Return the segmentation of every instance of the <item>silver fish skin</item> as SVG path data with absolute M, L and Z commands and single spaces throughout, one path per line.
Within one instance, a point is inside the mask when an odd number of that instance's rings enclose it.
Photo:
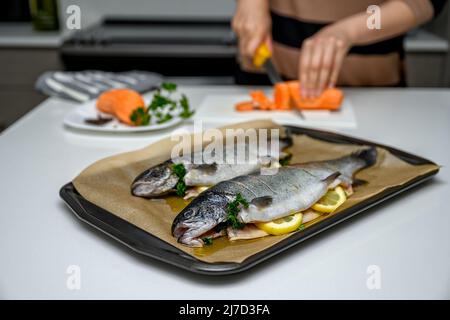
M 215 163 L 195 164 L 193 160 L 197 155 L 195 153 L 164 162 L 146 170 L 136 177 L 131 186 L 131 191 L 133 195 L 141 197 L 150 198 L 157 197 L 174 192 L 178 178 L 172 170 L 173 164 L 183 164 L 186 170 L 184 181 L 187 187 L 206 186 L 211 186 L 228 179 L 258 171 L 258 170 L 267 165 L 268 159 L 278 161 L 279 159 L 271 157 L 265 154 L 259 154 L 258 148 L 250 148 L 249 143 L 241 144 L 237 143 L 231 148 L 224 147 L 223 152 L 224 159 L 219 163 Z M 292 137 L 286 137 L 279 140 L 279 154 L 282 158 L 284 154 L 282 150 L 292 145 Z M 232 164 L 227 163 L 226 159 L 235 159 L 237 151 L 244 147 L 246 157 L 242 163 L 231 162 Z M 268 150 L 270 150 L 270 139 L 268 142 Z M 197 158 L 205 159 L 202 154 Z
M 338 185 L 342 185 L 345 187 L 350 187 L 354 182 L 354 174 L 358 171 L 366 167 L 371 166 L 376 162 L 377 155 L 377 151 L 375 147 L 369 147 L 371 148 L 362 149 L 347 156 L 331 160 L 317 161 L 304 163 L 295 165 L 297 167 L 302 168 L 314 175 L 322 179 L 324 179 L 334 172 L 340 172 L 341 174 L 336 180 L 334 184 L 329 187 L 333 188 Z
M 307 164 L 305 169 L 302 164 L 280 168 L 276 174 L 272 175 L 251 174 L 237 177 L 230 180 L 223 181 L 203 192 L 178 214 L 172 225 L 172 233 L 180 243 L 190 246 L 198 247 L 203 246 L 202 235 L 219 225 L 227 221 L 227 206 L 239 194 L 250 203 L 248 208 L 242 208 L 238 214 L 238 218 L 241 222 L 248 223 L 270 221 L 286 216 L 298 211 L 303 211 L 309 208 L 321 198 L 341 177 L 340 169 L 351 178 L 355 172 L 374 163 L 376 158 L 376 150 L 372 148 L 362 150 L 349 156 L 329 161 L 322 161 L 317 163 L 311 162 Z M 331 170 L 337 170 L 330 174 Z

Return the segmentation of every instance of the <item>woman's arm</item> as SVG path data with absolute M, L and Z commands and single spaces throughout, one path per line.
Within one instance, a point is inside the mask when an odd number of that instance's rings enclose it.
M 365 45 L 381 41 L 402 34 L 433 17 L 433 6 L 429 0 L 392 0 L 380 5 L 381 29 L 370 29 L 367 25 L 368 14 L 364 12 L 347 17 L 324 28 L 316 34 L 303 42 L 299 65 L 299 78 L 302 84 L 302 96 L 307 97 L 315 97 L 321 94 L 326 87 L 335 85 L 345 56 L 350 48 L 355 45 Z

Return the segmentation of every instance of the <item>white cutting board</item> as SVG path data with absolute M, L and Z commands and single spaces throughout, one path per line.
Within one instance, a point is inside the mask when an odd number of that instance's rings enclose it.
M 196 111 L 195 118 L 204 121 L 228 124 L 228 123 L 248 121 L 258 119 L 270 119 L 280 124 L 289 125 L 295 125 L 313 127 L 324 127 L 357 128 L 356 120 L 351 102 L 348 98 L 345 98 L 339 111 L 318 110 L 312 111 L 302 111 L 305 119 L 303 119 L 294 111 L 259 111 L 239 112 L 235 111 L 234 105 L 239 102 L 249 100 L 249 95 L 207 95 Z

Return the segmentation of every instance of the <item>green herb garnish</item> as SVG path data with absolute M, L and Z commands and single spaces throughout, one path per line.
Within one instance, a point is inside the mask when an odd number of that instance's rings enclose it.
M 181 114 L 180 112 L 180 117 L 184 119 L 190 118 L 194 113 L 194 111 L 190 109 L 190 107 L 189 102 L 187 98 L 183 93 L 181 100 L 180 98 L 180 103 L 182 110 Z
M 173 83 L 166 82 L 161 84 L 161 88 L 169 92 L 173 92 L 177 89 L 177 85 L 174 83 Z
M 157 121 L 158 124 L 164 123 L 171 120 L 173 117 L 172 115 L 167 113 L 168 114 L 162 115 L 160 115 L 158 120 Z
M 176 194 L 181 197 L 185 196 L 187 187 L 184 181 L 183 180 L 179 180 L 176 185 Z
M 167 105 L 171 105 L 171 106 L 175 104 L 176 106 L 176 102 L 169 98 L 165 96 L 163 96 L 159 91 L 155 93 L 151 102 L 149 106 L 149 109 L 153 111 L 156 111 L 157 109 L 166 107 Z
M 227 219 L 228 223 L 232 226 L 233 229 L 242 229 L 245 225 L 245 223 L 240 222 L 237 217 L 237 215 L 239 212 L 242 206 L 246 208 L 248 208 L 249 204 L 247 200 L 243 198 L 241 194 L 239 193 L 238 193 L 233 201 L 228 204 L 227 207 Z
M 151 115 L 149 114 L 147 109 L 143 107 L 138 107 L 140 108 L 135 109 L 130 116 L 130 119 L 134 125 L 138 126 L 142 126 L 147 125 L 150 123 Z
M 151 101 L 147 108 L 143 107 L 136 108 L 130 116 L 130 119 L 134 125 L 140 126 L 149 125 L 152 117 L 158 125 L 169 121 L 177 116 L 183 119 L 190 118 L 194 113 L 194 111 L 190 109 L 189 101 L 185 95 L 181 95 L 181 99 L 176 99 L 172 98 L 172 94 L 177 90 L 177 85 L 173 83 L 162 83 L 160 88 L 155 92 Z
M 202 239 L 202 240 L 206 246 L 212 245 L 213 243 L 213 239 L 210 237 L 206 237 Z
M 287 156 L 281 159 L 279 159 L 279 162 L 281 166 L 284 166 L 289 165 L 293 155 L 292 154 L 288 154 Z
M 179 164 L 175 164 L 172 166 L 172 170 L 175 175 L 177 175 L 181 180 L 186 174 L 186 170 L 184 164 L 180 163 Z
M 186 191 L 187 187 L 184 181 L 184 177 L 186 174 L 186 169 L 184 165 L 185 164 L 180 163 L 172 165 L 172 171 L 179 179 L 175 187 L 176 191 L 176 193 L 179 197 L 184 196 Z
M 296 230 L 301 231 L 305 228 L 304 224 L 301 224 L 298 228 L 298 229 Z

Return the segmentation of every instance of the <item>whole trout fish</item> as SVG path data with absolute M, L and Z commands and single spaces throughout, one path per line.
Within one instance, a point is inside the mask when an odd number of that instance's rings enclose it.
M 178 214 L 172 225 L 172 233 L 180 243 L 194 247 L 201 247 L 204 243 L 202 239 L 206 235 L 214 237 L 224 233 L 216 233 L 217 229 L 227 223 L 228 216 L 227 207 L 239 195 L 249 203 L 247 208 L 242 206 L 237 216 L 238 220 L 243 223 L 266 222 L 287 216 L 295 212 L 306 210 L 318 201 L 330 189 L 341 183 L 346 186 L 353 184 L 353 177 L 356 172 L 375 163 L 377 155 L 376 148 L 368 148 L 338 159 L 328 161 L 312 162 L 279 168 L 278 172 L 273 175 L 249 174 L 224 181 L 203 192 Z
M 195 153 L 186 156 L 182 156 L 172 160 L 168 160 L 146 170 L 136 177 L 131 186 L 131 191 L 133 195 L 141 197 L 150 198 L 156 197 L 171 193 L 176 191 L 176 186 L 180 178 L 176 173 L 173 166 L 177 164 L 182 164 L 186 172 L 183 178 L 184 182 L 187 187 L 196 187 L 211 186 L 228 179 L 258 171 L 260 169 L 270 163 L 275 163 L 281 158 L 288 155 L 282 151 L 292 145 L 292 138 L 288 136 L 284 138 L 280 138 L 278 145 L 279 146 L 278 155 L 270 155 L 270 138 L 267 142 L 267 154 L 260 154 L 259 148 L 250 148 L 248 143 L 235 144 L 231 147 L 223 149 L 223 154 L 220 163 L 204 164 L 195 164 L 193 160 L 197 158 Z M 244 153 L 243 163 L 236 163 L 226 160 L 231 158 L 233 160 L 237 159 L 236 153 L 240 151 Z M 207 155 L 213 157 L 214 153 Z M 204 159 L 202 154 L 199 158 Z M 258 161 L 249 161 L 255 159 Z

